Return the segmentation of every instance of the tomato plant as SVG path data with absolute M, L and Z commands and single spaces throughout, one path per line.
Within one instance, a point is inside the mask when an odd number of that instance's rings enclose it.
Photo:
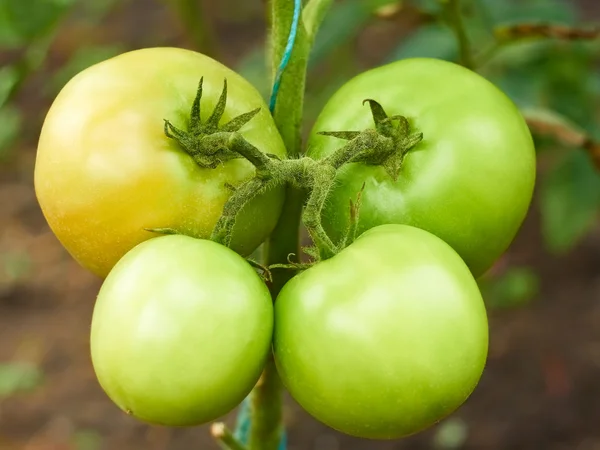
M 79 263 L 105 279 L 93 311 L 90 346 L 93 366 L 103 390 L 122 410 L 146 422 L 170 426 L 205 424 L 242 405 L 234 434 L 222 422 L 211 431 L 222 447 L 229 450 L 285 450 L 286 440 L 282 417 L 282 383 L 305 410 L 324 424 L 350 435 L 373 439 L 401 438 L 424 430 L 458 409 L 474 391 L 484 370 L 488 348 L 488 316 L 476 281 L 511 244 L 530 206 L 536 175 L 535 151 L 528 124 L 510 98 L 477 72 L 479 65 L 520 37 L 598 36 L 552 25 L 513 25 L 496 30 L 490 48 L 473 53 L 458 0 L 438 1 L 422 18 L 438 18 L 450 27 L 433 24 L 422 41 L 454 32 L 461 65 L 433 58 L 409 58 L 369 70 L 346 82 L 325 104 L 304 146 L 302 139 L 306 74 L 311 50 L 331 0 L 269 0 L 271 94 L 268 105 L 245 78 L 203 54 L 176 48 L 153 48 L 131 51 L 87 68 L 70 80 L 52 104 L 41 131 L 35 169 L 35 189 L 41 208 L 54 234 Z M 595 153 L 598 147 L 594 138 L 538 113 L 537 125 Z M 404 12 L 403 7 L 373 3 L 360 14 L 390 17 Z M 262 243 L 261 262 L 244 259 Z M 195 2 L 186 2 L 179 14 L 193 16 Z M 309 246 L 302 247 L 300 225 L 308 232 Z M 194 37 L 205 43 L 204 31 L 196 27 Z M 8 84 L 18 84 L 7 71 Z M 562 176 L 561 189 L 570 191 Z
M 369 230 L 336 256 L 313 267 L 292 279 L 282 290 L 275 304 L 274 354 L 282 381 L 299 404 L 317 419 L 344 433 L 367 438 L 395 438 L 412 434 L 429 426 L 452 412 L 465 401 L 479 381 L 487 355 L 488 336 L 486 311 L 477 285 L 467 266 L 450 246 L 429 232 L 405 225 L 382 225 Z
M 348 203 L 365 183 L 358 227 L 358 233 L 380 224 L 397 223 L 412 225 L 430 231 L 450 244 L 467 263 L 476 277 L 485 272 L 510 244 L 526 215 L 532 196 L 535 178 L 535 151 L 529 129 L 517 108 L 504 94 L 483 77 L 454 63 L 434 59 L 414 58 L 396 62 L 367 71 L 348 81 L 330 98 L 317 119 L 307 146 L 309 156 L 319 159 L 330 155 L 340 147 L 340 141 L 317 133 L 334 130 L 362 130 L 374 126 L 369 110 L 360 103 L 365 99 L 374 99 L 381 104 L 389 116 L 402 115 L 408 119 L 413 130 L 423 133 L 422 141 L 404 155 L 397 181 L 393 179 L 382 167 L 360 163 L 350 164 L 339 172 L 336 185 L 323 210 L 323 226 L 335 240 L 341 237 L 349 221 Z
M 232 250 L 211 241 L 182 236 L 163 236 L 139 244 L 126 254 L 117 264 L 106 279 L 99 293 L 93 314 L 91 333 L 91 356 L 98 380 L 108 395 L 120 408 L 136 417 L 152 423 L 175 426 L 194 425 L 216 419 L 236 407 L 250 391 L 258 379 L 269 351 L 273 324 L 273 309 L 270 294 L 265 284 L 247 262 Z
M 255 88 L 239 75 L 211 58 L 188 50 L 173 48 L 149 48 L 126 53 L 92 66 L 72 78 L 58 95 L 47 114 L 40 137 L 35 169 L 35 188 L 40 205 L 50 227 L 64 246 L 83 266 L 104 277 L 121 257 L 138 243 L 155 236 L 145 228 L 173 228 L 184 234 L 208 238 L 231 192 L 229 185 L 237 185 L 251 177 L 254 172 L 251 165 L 243 159 L 228 160 L 213 169 L 200 167 L 177 141 L 166 136 L 162 122 L 166 119 L 179 128 L 186 128 L 190 123 L 189 112 L 195 98 L 198 81 L 203 77 L 200 117 L 207 123 L 217 104 L 226 78 L 228 101 L 218 124 L 223 124 L 256 108 L 261 110 L 240 131 L 246 140 L 261 150 L 281 157 L 285 155 L 284 146 L 266 105 Z M 232 239 L 232 248 L 243 254 L 250 254 L 271 232 L 278 218 L 283 199 L 281 187 L 259 196 L 243 212 Z

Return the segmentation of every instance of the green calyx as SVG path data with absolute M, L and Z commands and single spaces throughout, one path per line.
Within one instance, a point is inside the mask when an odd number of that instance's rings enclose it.
M 164 119 L 164 131 L 166 136 L 178 142 L 181 147 L 189 154 L 200 167 L 211 169 L 228 160 L 240 158 L 240 155 L 230 150 L 227 141 L 232 133 L 237 132 L 259 112 L 260 107 L 236 117 L 224 125 L 219 125 L 227 104 L 227 79 L 224 80 L 224 86 L 218 102 L 210 116 L 204 123 L 201 119 L 201 101 L 203 93 L 203 76 L 197 88 L 197 93 L 191 108 L 188 130 L 184 131 L 176 127 L 168 120 Z
M 397 180 L 406 153 L 423 139 L 422 133 L 412 133 L 407 119 L 402 116 L 388 116 L 382 106 L 374 100 L 368 99 L 363 102 L 369 104 L 376 128 L 359 131 L 326 131 L 319 134 L 349 141 L 324 159 L 317 160 L 307 157 L 292 159 L 281 159 L 274 155 L 263 152 L 245 140 L 239 130 L 257 114 L 260 108 L 238 116 L 224 125 L 218 126 L 225 110 L 227 97 L 227 83 L 225 79 L 223 91 L 214 110 L 206 122 L 201 121 L 200 114 L 203 79 L 201 79 L 191 110 L 188 131 L 179 130 L 166 119 L 164 130 L 166 136 L 175 140 L 194 160 L 200 167 L 210 169 L 232 159 L 245 158 L 255 167 L 255 176 L 237 186 L 226 185 L 232 194 L 224 206 L 222 214 L 213 231 L 211 239 L 229 247 L 238 213 L 253 199 L 279 186 L 290 184 L 307 192 L 308 196 L 302 215 L 302 221 L 312 239 L 314 246 L 303 249 L 315 261 L 332 257 L 355 240 L 358 227 L 361 191 L 357 193 L 356 199 L 349 199 L 350 219 L 345 235 L 340 242 L 333 242 L 323 227 L 321 217 L 323 208 L 334 185 L 338 170 L 349 162 L 382 166 L 393 180 Z M 291 262 L 287 265 L 278 265 L 273 267 L 306 268 L 305 264 Z M 168 229 L 153 229 L 157 232 L 171 233 L 176 231 Z
M 375 130 L 380 138 L 374 147 L 353 155 L 349 162 L 360 162 L 369 165 L 378 165 L 383 167 L 391 178 L 396 181 L 400 171 L 403 160 L 408 151 L 420 142 L 424 138 L 421 132 L 411 133 L 410 125 L 407 119 L 400 115 L 388 116 L 382 106 L 374 100 L 367 99 L 362 102 L 369 104 L 375 125 Z M 331 132 L 325 131 L 317 134 L 353 141 L 366 132 L 350 131 L 338 131 Z

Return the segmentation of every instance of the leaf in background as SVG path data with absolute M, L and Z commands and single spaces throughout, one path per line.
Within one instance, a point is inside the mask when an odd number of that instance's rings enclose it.
M 123 51 L 122 47 L 117 44 L 112 46 L 86 46 L 78 49 L 76 53 L 72 55 L 68 63 L 54 73 L 52 77 L 45 86 L 46 93 L 53 96 L 74 76 L 81 71 L 95 64 L 117 55 Z
M 440 13 L 441 9 L 441 4 L 440 0 L 410 0 L 410 3 L 416 8 L 426 13 L 436 15 Z
M 582 151 L 573 150 L 568 153 L 563 161 L 548 174 L 541 184 L 540 203 L 542 218 L 542 231 L 546 245 L 550 251 L 557 253 L 564 252 L 573 247 L 592 227 L 597 217 L 600 204 L 600 177 L 591 164 L 587 155 Z
M 594 115 L 597 109 L 596 101 L 592 95 L 593 83 L 592 79 L 594 63 L 593 58 L 583 43 L 569 43 L 566 48 L 562 46 L 555 52 L 554 57 L 546 60 L 544 65 L 548 73 L 553 75 L 546 78 L 545 92 L 546 92 L 548 108 L 555 110 L 589 130 L 594 130 L 598 128 Z
M 379 9 L 387 5 L 398 2 L 393 0 L 352 0 L 340 3 L 335 3 L 325 18 L 316 37 L 314 45 L 311 54 L 310 64 L 316 64 L 326 57 L 337 48 L 351 40 L 355 39 L 358 34 L 374 16 L 375 12 Z
M 90 0 L 81 2 L 81 6 L 83 10 L 82 15 L 85 19 L 91 20 L 95 22 L 100 20 L 108 14 L 117 3 L 122 3 L 122 0 Z
M 388 57 L 388 61 L 394 61 L 407 58 L 416 57 L 427 57 L 438 58 L 448 60 L 456 60 L 458 53 L 458 44 L 452 31 L 445 25 L 435 23 L 422 26 L 418 29 L 398 46 Z
M 511 308 L 525 305 L 532 301 L 538 294 L 540 282 L 539 277 L 535 271 L 528 267 L 509 267 L 503 274 L 496 278 L 487 279 L 483 279 L 479 282 L 485 302 L 489 307 L 496 308 Z
M 15 86 L 19 81 L 19 74 L 18 69 L 11 65 L 8 65 L 0 68 L 0 108 L 4 105 L 6 101 L 9 97 L 12 91 Z
M 0 364 L 0 399 L 13 395 L 20 392 L 25 392 L 33 390 L 41 384 L 43 380 L 43 374 L 39 368 L 31 364 L 14 362 L 8 363 Z
M 468 436 L 468 427 L 464 420 L 457 417 L 450 417 L 439 424 L 435 430 L 433 441 L 434 448 L 439 449 L 449 449 L 449 450 L 461 448 L 464 446 Z
M 72 439 L 75 450 L 99 450 L 102 446 L 102 440 L 101 435 L 97 432 L 93 430 L 79 430 L 74 433 Z
M 20 111 L 16 108 L 9 105 L 6 105 L 0 108 L 0 161 L 4 160 L 9 157 L 11 153 L 10 150 L 13 144 L 18 136 L 21 129 L 22 119 Z
M 576 9 L 573 1 L 552 0 L 475 0 L 475 7 L 480 12 L 483 10 L 493 24 L 531 21 L 536 22 L 547 22 L 567 24 L 574 24 L 576 20 Z
M 268 72 L 268 66 L 265 62 L 265 53 L 263 48 L 259 47 L 246 54 L 236 66 L 235 70 L 246 79 L 260 92 L 265 100 L 269 97 L 271 88 L 270 83 L 271 78 Z
M 42 1 L 22 0 L 2 0 L 0 3 L 0 46 L 14 47 L 18 45 L 25 45 L 50 31 L 61 17 L 74 4 L 76 0 L 46 0 Z

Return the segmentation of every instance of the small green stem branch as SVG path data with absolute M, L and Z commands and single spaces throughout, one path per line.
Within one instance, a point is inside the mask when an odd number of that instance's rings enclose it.
M 459 45 L 460 61 L 462 65 L 470 69 L 474 69 L 475 65 L 471 47 L 466 30 L 461 11 L 461 7 L 460 0 L 444 0 L 444 9 L 445 15 L 456 36 Z
M 234 437 L 231 431 L 227 428 L 225 424 L 221 422 L 217 422 L 212 424 L 211 429 L 211 434 L 224 450 L 247 450 L 247 448 Z

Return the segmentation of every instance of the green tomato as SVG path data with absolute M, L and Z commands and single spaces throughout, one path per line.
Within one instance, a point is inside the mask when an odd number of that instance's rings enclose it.
M 257 89 L 238 74 L 211 58 L 188 50 L 173 48 L 151 48 L 128 52 L 88 68 L 69 81 L 52 104 L 41 131 L 35 169 L 35 185 L 37 197 L 49 226 L 70 254 L 85 267 L 103 278 L 122 256 L 137 244 L 156 235 L 144 228 L 173 228 L 183 234 L 204 238 L 209 237 L 231 192 L 225 185 L 238 185 L 255 175 L 254 167 L 243 158 L 229 161 L 214 169 L 201 169 L 184 150 L 164 133 L 164 118 L 185 131 L 200 77 L 204 77 L 201 111 L 202 120 L 206 120 L 214 109 L 226 78 L 228 83 L 227 105 L 220 124 L 226 123 L 234 117 L 260 107 L 260 112 L 239 131 L 246 140 L 264 152 L 285 156 L 285 147 L 267 107 Z M 277 223 L 285 192 L 281 187 L 259 196 L 242 210 L 233 233 L 232 248 L 242 254 L 249 254 L 265 240 Z
M 374 227 L 334 257 L 319 263 L 294 278 L 284 286 L 275 304 L 274 356 L 282 381 L 296 401 L 314 417 L 336 430 L 359 437 L 378 439 L 390 439 L 409 435 L 424 429 L 450 414 L 465 401 L 477 385 L 485 364 L 488 346 L 488 334 L 486 310 L 475 280 L 466 265 L 450 246 L 429 232 L 405 225 L 390 224 Z
M 155 238 L 139 244 L 119 261 L 102 285 L 94 310 L 91 329 L 91 358 L 100 384 L 111 399 L 124 411 L 146 422 L 170 426 L 188 426 L 209 422 L 230 411 L 242 401 L 258 380 L 270 350 L 273 324 L 273 305 L 267 287 L 254 270 L 241 256 L 226 247 L 211 241 L 176 235 Z
M 348 200 L 355 199 L 364 182 L 358 231 L 361 232 L 378 225 L 390 223 L 406 224 L 427 230 L 446 241 L 461 255 L 476 277 L 485 272 L 510 244 L 523 221 L 531 201 L 535 179 L 535 149 L 526 123 L 517 108 L 504 94 L 488 81 L 474 72 L 452 63 L 436 59 L 417 58 L 399 61 L 367 71 L 350 80 L 331 97 L 316 121 L 308 143 L 309 156 L 318 159 L 327 156 L 345 142 L 316 133 L 321 131 L 362 130 L 374 127 L 372 116 L 363 100 L 369 98 L 380 102 L 389 115 L 403 115 L 409 120 L 413 132 L 423 132 L 423 140 L 406 154 L 398 180 L 394 182 L 381 167 L 355 163 L 344 167 L 338 176 L 338 182 L 323 212 L 324 227 L 334 239 L 339 239 L 348 226 L 349 216 Z

